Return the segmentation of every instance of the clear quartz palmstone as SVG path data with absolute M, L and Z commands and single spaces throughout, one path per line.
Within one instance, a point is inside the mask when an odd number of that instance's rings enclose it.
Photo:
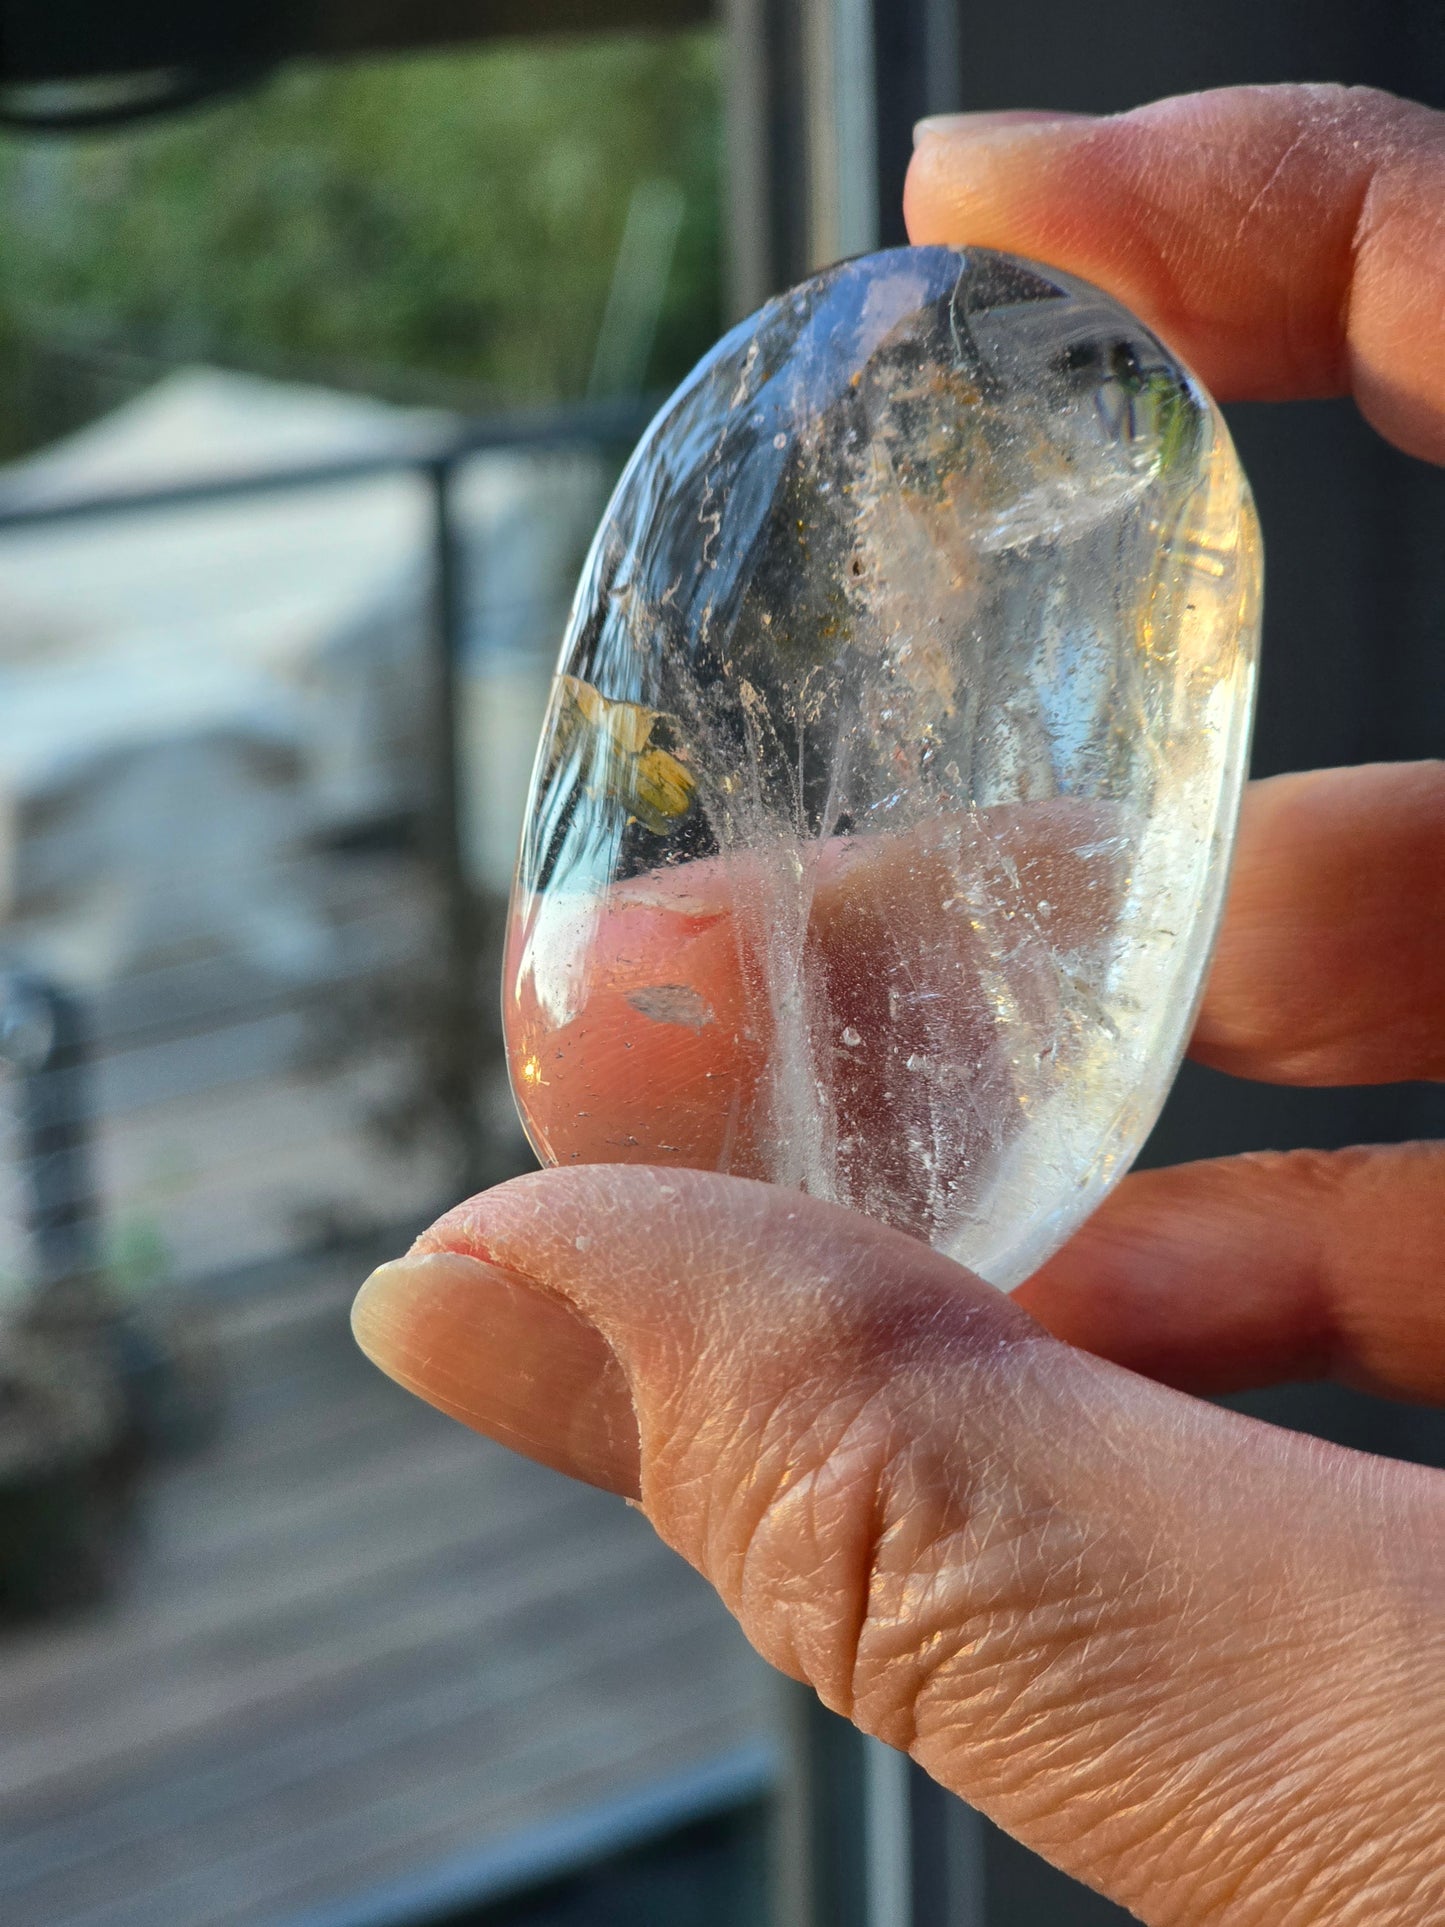
M 1055 270 L 989 252 L 922 248 L 877 253 L 824 271 L 731 331 L 663 409 L 624 473 L 585 567 L 541 744 L 509 927 L 504 1015 L 513 1086 L 533 1145 L 544 1161 L 682 1164 L 745 1174 L 849 1205 L 931 1242 L 1004 1289 L 1019 1283 L 1068 1237 L 1138 1153 L 1184 1051 L 1217 925 L 1246 761 L 1260 608 L 1261 548 L 1249 491 L 1219 411 L 1186 368 L 1134 317 L 1101 291 Z

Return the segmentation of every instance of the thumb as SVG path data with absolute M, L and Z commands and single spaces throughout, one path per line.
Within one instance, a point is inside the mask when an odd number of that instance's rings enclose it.
M 360 1342 L 382 1368 L 442 1408 L 548 1462 L 640 1497 L 659 1533 L 712 1581 L 761 1653 L 1065 1869 L 1157 1923 L 1421 1923 L 1445 1909 L 1445 1875 L 1436 1862 L 1445 1774 L 1440 1707 L 1445 1504 L 1433 1474 L 1324 1447 L 1191 1400 L 1052 1340 L 1019 1308 L 928 1248 L 836 1207 L 746 1181 L 681 1170 L 598 1166 L 530 1175 L 462 1206 L 362 1289 L 354 1319 Z

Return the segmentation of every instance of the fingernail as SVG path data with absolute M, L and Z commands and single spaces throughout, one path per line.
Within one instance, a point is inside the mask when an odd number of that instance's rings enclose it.
M 950 114 L 928 117 L 917 122 L 913 131 L 914 146 L 932 139 L 963 138 L 1013 126 L 1093 118 L 1087 115 L 1064 110 L 1034 109 L 1017 109 Z
M 363 1285 L 352 1308 L 352 1329 L 363 1352 L 388 1376 L 438 1409 L 515 1451 L 580 1480 L 632 1498 L 639 1492 L 639 1432 L 621 1363 L 601 1333 L 570 1305 L 505 1268 L 457 1253 L 437 1252 L 408 1257 L 378 1268 Z

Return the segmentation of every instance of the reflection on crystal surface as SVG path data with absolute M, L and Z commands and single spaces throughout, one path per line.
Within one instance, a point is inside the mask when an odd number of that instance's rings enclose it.
M 931 1241 L 1003 1287 L 1016 1283 L 1064 1240 L 1138 1151 L 1182 1053 L 1219 910 L 1246 753 L 1259 609 L 1260 544 L 1248 491 L 1218 410 L 1142 324 L 1086 283 L 996 254 L 930 248 L 883 253 L 828 270 L 732 331 L 657 418 L 618 488 L 585 571 L 544 736 L 512 912 L 504 1012 L 513 1082 L 532 1140 L 545 1160 L 685 1163 L 764 1178 L 854 1206 Z

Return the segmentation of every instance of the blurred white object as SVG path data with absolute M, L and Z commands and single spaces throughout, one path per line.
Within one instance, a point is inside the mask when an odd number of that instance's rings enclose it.
M 319 839 L 355 831 L 424 806 L 431 777 L 426 704 L 430 507 L 424 482 L 401 473 L 282 493 L 266 493 L 0 532 L 0 921 L 26 926 L 28 952 L 73 982 L 98 984 L 197 940 L 283 976 L 324 974 L 330 954 L 324 920 L 296 864 Z M 201 368 L 179 373 L 56 448 L 0 473 L 0 505 L 63 504 L 94 494 L 264 473 L 310 463 L 405 455 L 446 428 L 443 415 Z M 489 873 L 509 869 L 526 772 L 504 771 L 500 794 L 487 775 L 536 735 L 531 701 L 516 715 L 514 685 L 536 686 L 535 657 L 551 658 L 569 584 L 603 493 L 596 458 L 497 454 L 474 457 L 460 471 L 453 501 L 469 585 L 464 661 L 484 681 L 495 676 L 502 709 L 471 732 L 485 752 L 472 837 Z
M 99 1160 L 110 1209 L 155 1218 L 183 1271 L 209 1270 L 290 1249 L 301 1220 L 394 1221 L 432 1199 L 435 1171 L 371 1135 L 367 1121 L 410 1076 L 402 1019 L 342 1017 L 352 987 L 383 971 L 419 981 L 437 954 L 437 906 L 423 840 L 395 834 L 429 806 L 440 765 L 432 731 L 434 504 L 428 480 L 403 466 L 419 449 L 444 443 L 450 418 L 318 389 L 199 368 L 178 373 L 66 442 L 0 472 L 0 510 L 266 474 L 307 465 L 396 457 L 398 473 L 0 530 L 0 950 L 83 994 L 99 1055 Z M 460 688 L 468 854 L 478 882 L 505 893 L 550 672 L 573 584 L 608 490 L 605 458 L 579 452 L 485 452 L 459 465 L 451 487 L 452 526 L 461 551 Z M 316 1012 L 341 1024 L 318 1060 Z

